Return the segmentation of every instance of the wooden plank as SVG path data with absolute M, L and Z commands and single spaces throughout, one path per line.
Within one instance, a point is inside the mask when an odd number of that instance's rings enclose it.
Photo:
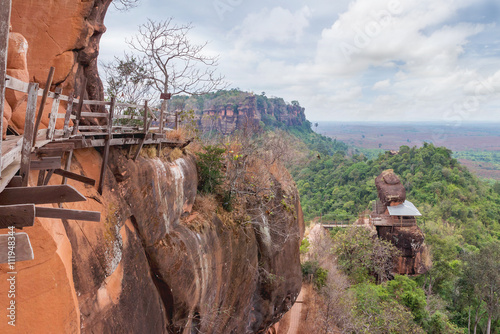
M 21 205 L 16 205 L 0 206 L 0 229 L 7 228 L 10 226 L 13 226 L 17 228 L 21 228 L 35 225 L 34 224 L 35 212 L 35 204 L 19 204 Z
M 60 169 L 55 169 L 53 173 L 64 177 L 67 178 L 73 179 L 73 180 L 94 186 L 96 182 L 95 180 L 78 174 L 70 172 L 71 171 Z
M 14 176 L 7 185 L 7 187 L 21 187 L 22 185 L 22 178 L 19 176 Z
M 86 112 L 82 112 L 81 115 L 81 117 L 95 117 L 93 118 L 107 117 L 105 118 L 109 117 L 109 115 L 108 113 Z
M 35 116 L 37 99 L 38 83 L 30 83 L 28 91 L 28 98 L 26 112 L 24 132 L 23 141 L 23 145 L 21 151 L 21 169 L 20 174 L 22 178 L 22 185 L 27 187 L 30 168 L 30 156 L 32 147 L 34 140 L 34 136 Z
M 61 157 L 44 157 L 39 160 L 32 160 L 30 164 L 30 170 L 42 170 L 57 169 L 61 167 Z
M 90 100 L 84 100 L 83 103 L 85 105 L 89 105 L 104 106 L 111 105 L 111 102 L 106 101 Z
M 48 93 L 49 93 L 53 78 L 55 70 L 55 67 L 50 67 L 49 72 L 43 92 L 41 102 L 40 104 L 38 113 L 34 127 L 34 132 L 37 133 L 41 120 L 43 112 L 47 98 Z M 33 139 L 33 141 L 32 145 L 35 146 L 36 139 L 36 135 Z
M 25 93 L 29 92 L 28 91 L 28 86 L 29 84 L 25 82 L 11 76 L 7 75 L 6 76 L 6 80 L 7 80 L 6 84 L 6 88 Z
M 6 148 L 7 144 L 9 149 L 8 152 L 3 152 L 2 156 L 3 164 L 3 168 L 6 168 L 8 166 L 20 156 L 23 141 L 23 137 L 19 135 L 19 137 L 9 140 L 8 144 L 7 141 L 3 141 L 3 147 Z
M 0 263 L 6 263 L 13 264 L 17 262 L 33 260 L 34 258 L 33 250 L 30 242 L 29 237 L 25 232 L 21 232 L 17 233 L 9 234 L 4 234 L 0 235 Z M 9 242 L 15 241 L 15 248 L 13 252 L 16 256 L 9 256 L 9 249 Z
M 68 99 L 66 113 L 65 112 L 65 117 L 63 129 L 63 136 L 64 138 L 68 138 L 70 134 L 69 127 L 69 123 L 71 116 L 71 115 L 73 108 L 74 94 L 72 91 Z
M 69 185 L 49 185 L 51 186 L 29 187 L 25 187 L 5 188 L 0 194 L 0 205 L 10 205 L 30 203 L 38 204 L 42 204 L 66 202 L 73 202 L 86 201 L 86 197 L 79 193 L 76 189 Z
M 108 126 L 90 125 L 92 126 L 79 126 L 79 130 L 83 131 L 88 130 L 107 130 L 108 128 Z
M 63 219 L 80 220 L 87 221 L 100 222 L 101 218 L 101 213 L 96 211 L 87 211 L 67 209 L 57 208 L 36 207 L 36 214 L 35 212 L 36 217 L 47 218 Z
M 11 180 L 16 174 L 19 171 L 20 167 L 20 158 L 19 156 L 16 160 L 2 171 L 2 177 L 0 180 L 0 192 L 4 190 Z
M 135 108 L 133 109 L 143 108 L 141 107 L 143 106 L 134 104 L 126 103 L 118 102 L 117 104 L 116 102 L 116 107 Z
M 46 137 L 46 139 L 52 140 L 54 138 L 54 134 L 56 123 L 58 111 L 59 109 L 60 101 L 59 97 L 62 91 L 63 90 L 59 87 L 58 87 L 55 92 L 55 97 L 53 101 L 51 112 L 49 118 L 49 122 L 48 129 Z
M 6 75 L 7 61 L 8 51 L 9 29 L 11 10 L 11 0 L 0 0 L 0 68 L 0 129 L 3 134 L 3 125 L 4 105 L 5 97 Z M 3 168 L 3 159 L 0 154 L 0 175 Z M 2 136 L 0 133 L 0 152 L 2 152 Z
M 73 142 L 52 142 L 45 146 L 37 149 L 36 152 L 37 156 L 60 156 L 65 152 L 72 151 L 75 147 L 75 146 Z
M 84 77 L 82 83 L 82 88 L 81 86 L 79 101 L 76 113 L 76 117 L 74 121 L 74 124 L 72 134 L 75 135 L 78 131 L 79 124 L 83 107 L 84 97 L 86 90 L 86 85 L 87 81 L 86 77 Z

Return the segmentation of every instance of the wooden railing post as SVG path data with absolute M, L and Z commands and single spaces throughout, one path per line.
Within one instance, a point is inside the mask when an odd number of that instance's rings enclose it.
M 163 121 L 165 112 L 165 107 L 167 104 L 167 100 L 163 100 L 161 105 L 160 112 L 159 132 L 161 135 L 163 132 L 164 125 Z
M 45 85 L 38 113 L 34 127 L 34 131 L 35 135 L 34 136 L 32 145 L 35 146 L 36 142 L 38 129 L 40 124 L 43 112 L 48 95 L 52 82 L 55 70 L 55 68 L 51 67 L 47 78 L 46 85 Z
M 148 116 L 148 101 L 145 101 L 144 110 L 143 120 L 144 132 L 148 131 L 147 130 L 147 126 L 148 120 L 147 122 Z
M 112 130 L 114 114 L 115 109 L 116 101 L 115 97 L 112 97 L 111 100 L 109 112 L 108 121 L 108 134 L 110 135 L 112 134 Z
M 46 136 L 46 139 L 52 140 L 54 136 L 55 129 L 58 113 L 60 102 L 60 95 L 62 91 L 62 88 L 58 87 L 55 92 L 55 94 L 54 98 L 50 115 L 49 123 Z M 35 133 L 37 129 L 35 127 Z
M 69 124 L 73 107 L 74 94 L 72 91 L 68 97 L 67 108 L 64 121 L 63 133 L 63 137 L 66 138 L 70 137 Z
M 30 168 L 30 157 L 33 144 L 35 121 L 36 106 L 37 102 L 38 88 L 39 87 L 38 83 L 30 83 L 28 90 L 28 96 L 26 113 L 24 131 L 24 135 L 22 147 L 21 152 L 21 158 L 20 175 L 22 179 L 22 186 L 27 186 Z
M 0 129 L 2 133 L 0 135 L 0 175 L 3 168 L 2 161 L 2 151 L 3 123 L 5 92 L 6 70 L 8 50 L 9 31 L 11 8 L 11 0 L 0 0 L 0 68 Z
M 86 90 L 86 84 L 87 80 L 84 76 L 84 78 L 82 82 L 82 86 L 80 90 L 80 94 L 79 101 L 76 113 L 76 117 L 74 121 L 74 125 L 72 133 L 74 135 L 76 135 L 78 131 L 79 121 L 80 123 L 81 114 L 83 107 L 84 97 Z

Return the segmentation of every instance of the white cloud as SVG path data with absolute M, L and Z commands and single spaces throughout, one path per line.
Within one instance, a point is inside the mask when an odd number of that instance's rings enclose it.
M 248 15 L 244 20 L 241 25 L 235 28 L 232 32 L 235 38 L 244 43 L 255 42 L 267 42 L 269 41 L 281 43 L 297 42 L 302 36 L 304 31 L 309 25 L 309 20 L 311 16 L 311 10 L 306 6 L 297 11 L 292 12 L 279 6 L 271 9 L 264 8 L 259 12 L 255 12 Z
M 390 79 L 386 79 L 386 80 L 376 82 L 373 86 L 372 90 L 383 90 L 390 87 Z

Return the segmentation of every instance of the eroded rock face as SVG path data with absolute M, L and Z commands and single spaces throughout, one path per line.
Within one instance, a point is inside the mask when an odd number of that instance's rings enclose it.
M 428 254 L 427 253 L 427 247 L 424 242 L 424 235 L 418 226 L 406 227 L 395 227 L 377 227 L 378 235 L 381 238 L 392 243 L 401 251 L 401 255 L 397 258 L 394 270 L 399 274 L 404 275 L 416 275 L 425 273 L 428 270 L 426 262 Z
M 83 78 L 87 77 L 87 94 L 89 98 L 103 100 L 103 91 L 97 68 L 97 58 L 99 51 L 99 41 L 106 29 L 103 23 L 104 17 L 112 0 L 91 0 L 87 1 L 71 0 L 37 1 L 13 0 L 11 22 L 14 32 L 21 34 L 26 40 L 29 46 L 27 54 L 27 63 L 30 81 L 38 82 L 43 88 L 51 65 L 56 68 L 52 87 L 59 86 L 63 88 L 63 94 L 67 95 L 73 91 L 79 92 L 79 88 Z
M 173 162 L 163 161 L 157 158 L 139 158 L 137 162 L 127 159 L 122 151 L 112 149 L 104 194 L 100 196 L 94 187 L 86 186 L 70 180 L 69 184 L 76 188 L 88 198 L 86 202 L 64 204 L 65 208 L 102 211 L 101 223 L 37 219 L 34 227 L 24 229 L 32 238 L 36 261 L 18 263 L 20 293 L 19 306 L 25 320 L 15 327 L 22 332 L 37 332 L 50 318 L 50 331 L 56 333 L 70 332 L 75 333 L 192 333 L 195 328 L 203 333 L 260 333 L 279 320 L 295 301 L 301 286 L 299 247 L 303 224 L 298 196 L 289 178 L 271 170 L 265 177 L 272 178 L 276 189 L 276 211 L 271 215 L 263 213 L 245 224 L 229 223 L 214 213 L 211 219 L 193 220 L 197 215 L 193 210 L 197 184 L 196 164 L 192 156 L 184 155 Z M 98 179 L 101 160 L 98 152 L 92 149 L 75 151 L 72 171 Z M 280 203 L 284 197 L 295 200 L 295 208 L 285 207 Z M 61 178 L 54 175 L 50 184 L 60 184 Z M 30 174 L 32 184 L 37 182 L 37 173 Z M 6 296 L 0 294 L 0 306 L 6 302 Z M 7 273 L 6 265 L 0 265 L 0 273 Z M 5 331 L 1 322 L 0 333 Z

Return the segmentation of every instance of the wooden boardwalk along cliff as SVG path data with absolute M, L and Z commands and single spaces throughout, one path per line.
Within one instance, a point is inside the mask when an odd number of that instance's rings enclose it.
M 152 113 L 146 101 L 143 105 L 120 103 L 113 98 L 109 101 L 84 100 L 86 82 L 82 83 L 79 95 L 63 95 L 60 88 L 50 91 L 55 68 L 50 69 L 45 88 L 40 90 L 38 83 L 27 83 L 7 75 L 6 71 L 11 0 L 0 0 L 0 80 L 0 129 L 6 129 L 7 125 L 3 124 L 5 92 L 9 90 L 27 94 L 27 104 L 23 135 L 15 134 L 0 136 L 0 254 L 0 263 L 5 263 L 8 236 L 5 232 L 8 227 L 20 228 L 33 226 L 35 217 L 82 220 L 99 222 L 102 218 L 100 212 L 65 209 L 61 208 L 61 203 L 83 201 L 88 199 L 66 182 L 67 178 L 93 186 L 97 185 L 98 191 L 102 194 L 105 171 L 111 146 L 127 146 L 132 152 L 134 161 L 138 157 L 143 145 L 160 145 L 184 148 L 190 141 L 173 141 L 166 138 L 165 133 L 172 130 L 164 124 L 171 115 L 161 112 L 159 117 Z M 104 149 L 99 181 L 69 171 L 74 150 L 97 147 Z M 17 261 L 34 259 L 28 235 L 24 233 L 16 233 Z M 47 97 L 53 99 L 47 129 L 39 129 Z M 39 171 L 36 187 L 28 184 L 29 172 L 35 170 Z M 63 180 L 61 185 L 47 185 L 53 174 L 62 176 Z M 59 202 L 59 208 L 38 207 L 37 204 L 49 204 Z M 85 111 L 91 106 L 97 106 L 98 112 Z M 65 113 L 59 113 L 60 105 L 66 103 Z M 56 126 L 58 119 L 64 120 L 63 125 Z M 154 120 L 159 127 L 150 127 Z

